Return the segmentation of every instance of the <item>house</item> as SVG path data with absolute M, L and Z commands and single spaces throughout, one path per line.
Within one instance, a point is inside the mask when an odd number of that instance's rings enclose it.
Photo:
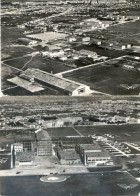
M 68 41 L 71 42 L 75 42 L 76 40 L 76 38 L 74 37 L 68 37 Z
M 84 44 L 89 44 L 90 42 L 90 37 L 84 37 L 83 36 L 82 41 Z

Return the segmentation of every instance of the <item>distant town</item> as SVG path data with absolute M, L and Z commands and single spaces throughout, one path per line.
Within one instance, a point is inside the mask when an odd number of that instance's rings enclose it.
M 139 38 L 140 32 L 139 28 L 140 24 L 140 16 L 139 12 L 140 4 L 139 0 L 109 0 L 67 0 L 49 0 L 47 1 L 15 1 L 2 1 L 1 19 L 2 23 L 2 95 L 9 95 L 68 95 L 72 96 L 99 95 L 140 95 L 140 45 Z
M 78 174 L 85 174 L 98 173 L 104 175 L 111 175 L 114 179 L 113 183 L 117 186 L 117 190 L 124 191 L 124 190 L 128 193 L 137 193 L 140 189 L 139 183 L 140 177 L 140 143 L 139 139 L 140 121 L 140 103 L 137 97 L 134 98 L 128 97 L 127 100 L 124 98 L 116 99 L 116 97 L 109 98 L 105 96 L 97 98 L 90 97 L 80 98 L 70 98 L 60 97 L 56 98 L 44 97 L 39 98 L 35 97 L 29 97 L 28 99 L 17 97 L 1 98 L 0 109 L 1 113 L 0 124 L 0 135 L 1 139 L 0 148 L 0 176 L 32 176 L 39 175 L 43 176 L 40 181 L 52 182 L 67 179 L 67 175 Z M 108 180 L 108 177 L 103 176 Z

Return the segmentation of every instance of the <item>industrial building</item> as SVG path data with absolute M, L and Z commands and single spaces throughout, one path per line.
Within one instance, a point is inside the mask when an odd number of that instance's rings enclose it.
M 83 84 L 78 83 L 53 74 L 37 69 L 33 69 L 28 68 L 27 70 L 23 71 L 20 75 L 8 80 L 9 81 L 21 87 L 23 87 L 22 82 L 19 82 L 20 79 L 25 81 L 24 84 L 25 84 L 24 87 L 25 88 L 30 91 L 32 85 L 34 87 L 32 91 L 30 92 L 36 92 L 35 84 L 37 83 L 55 88 L 60 90 L 64 92 L 69 95 L 75 96 L 82 95 L 86 94 L 85 95 L 90 93 L 90 87 Z M 36 87 L 40 90 L 42 90 L 42 87 Z M 30 87 L 29 89 L 28 84 L 29 82 Z M 28 82 L 27 84 L 26 86 L 26 82 Z M 17 80 L 15 79 L 18 78 Z
M 58 159 L 60 160 L 60 164 L 63 165 L 69 165 L 82 164 L 80 156 L 78 153 L 76 153 L 75 149 L 63 149 L 63 151 L 60 147 L 57 152 Z
M 76 146 L 76 151 L 80 154 L 81 158 L 82 161 L 84 165 L 92 165 L 96 166 L 101 165 L 107 165 L 110 161 L 111 163 L 111 158 L 109 154 L 108 155 L 107 151 L 101 149 L 101 147 L 96 143 L 92 144 L 93 145 L 89 144 L 81 144 Z
M 35 164 L 34 163 L 34 156 L 33 152 L 27 152 L 29 151 L 25 152 L 17 152 L 15 158 L 15 167 L 22 166 L 26 166 Z
M 47 131 L 40 129 L 36 131 L 35 132 L 36 139 L 37 149 L 37 156 L 52 156 L 52 141 Z

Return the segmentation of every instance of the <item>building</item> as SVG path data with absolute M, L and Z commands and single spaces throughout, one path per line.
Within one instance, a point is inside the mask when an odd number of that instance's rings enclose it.
M 36 131 L 35 132 L 36 137 L 37 149 L 37 156 L 52 156 L 52 141 L 47 131 L 40 129 Z
M 15 154 L 18 152 L 23 152 L 23 144 L 21 143 L 14 143 L 14 150 Z
M 17 82 L 20 79 L 24 80 L 24 87 L 22 88 L 26 88 L 27 90 L 34 89 L 34 93 L 36 90 L 37 89 L 32 87 L 34 87 L 34 82 L 48 86 L 55 87 L 53 88 L 61 90 L 64 92 L 69 95 L 75 96 L 84 95 L 90 94 L 90 87 L 83 84 L 78 83 L 74 81 L 69 80 L 64 78 L 63 77 L 52 74 L 49 73 L 41 70 L 32 68 L 33 69 L 28 68 L 27 70 L 23 71 L 20 75 L 8 80 L 9 81 L 17 85 L 19 84 L 22 87 L 22 86 L 21 83 Z M 42 87 L 38 87 L 36 84 L 37 88 L 38 88 L 42 90 Z M 30 89 L 29 87 L 30 84 Z M 28 84 L 29 82 L 29 86 Z M 32 90 L 31 92 L 33 92 Z
M 76 151 L 80 154 L 81 158 L 82 161 L 84 165 L 92 165 L 97 166 L 102 165 L 106 165 L 111 162 L 111 159 L 107 151 L 101 149 L 101 147 L 96 143 L 92 144 L 81 144 L 76 146 Z
M 48 51 L 44 51 L 40 52 L 42 53 L 42 56 L 49 56 L 51 58 L 56 57 L 60 57 L 64 56 L 64 51 L 61 47 L 53 45 L 51 45 L 47 44 L 46 46 L 48 47 Z
M 90 42 L 90 37 L 84 37 L 83 39 L 82 37 L 82 42 L 85 44 L 89 44 Z
M 60 160 L 60 164 L 63 165 L 71 165 L 82 164 L 80 156 L 78 153 L 76 153 L 75 149 L 68 149 L 62 150 L 60 147 L 57 152 L 58 159 Z
M 34 164 L 34 156 L 33 152 L 17 152 L 15 158 L 15 167 L 22 166 L 29 166 Z
M 89 57 L 90 58 L 97 58 L 97 53 L 92 51 L 86 50 L 80 50 L 79 53 L 80 55 Z

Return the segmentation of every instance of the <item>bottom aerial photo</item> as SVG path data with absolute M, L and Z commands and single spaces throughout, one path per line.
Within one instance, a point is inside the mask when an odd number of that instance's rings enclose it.
M 140 196 L 140 101 L 139 97 L 132 96 L 97 96 L 93 97 L 40 97 L 29 96 L 31 97 L 10 97 L 6 96 L 0 98 L 0 196 Z

